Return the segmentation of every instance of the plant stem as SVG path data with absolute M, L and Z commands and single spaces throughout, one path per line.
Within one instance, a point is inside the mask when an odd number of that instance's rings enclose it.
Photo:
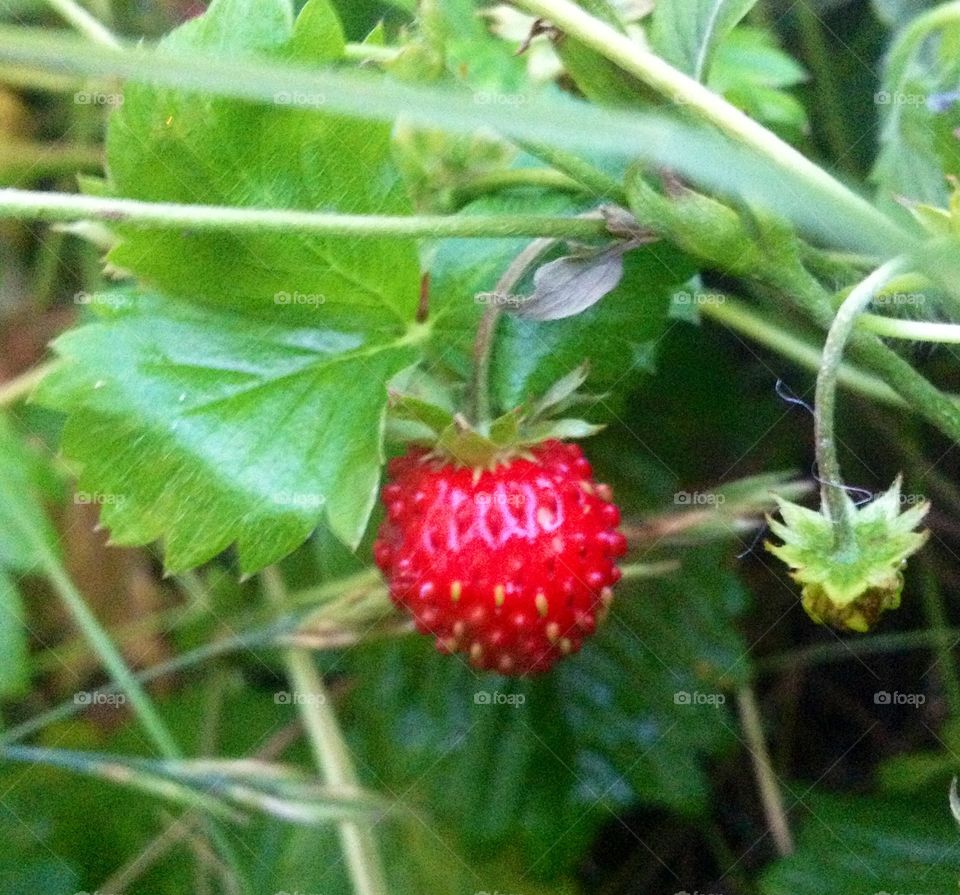
M 751 687 L 747 684 L 737 692 L 737 701 L 741 723 L 746 739 L 768 825 L 778 852 L 782 857 L 790 854 L 795 850 L 783 799 L 765 740 L 761 718 L 755 695 Z
M 471 385 L 471 421 L 483 431 L 490 419 L 491 412 L 489 390 L 490 368 L 497 326 L 500 316 L 500 297 L 509 298 L 530 267 L 557 242 L 555 238 L 541 238 L 533 241 L 513 260 L 497 283 L 478 326 L 473 348 L 474 369 Z
M 921 563 L 922 573 L 921 585 L 924 609 L 936 659 L 936 666 L 939 670 L 951 719 L 960 719 L 960 678 L 953 654 L 953 647 L 956 642 L 949 629 L 942 591 L 929 559 L 924 558 Z
M 7 184 L 27 184 L 62 175 L 75 176 L 78 171 L 100 172 L 103 167 L 103 153 L 98 149 L 81 145 L 32 143 L 18 140 L 8 140 L 0 148 L 0 182 Z
M 801 0 L 794 7 L 804 58 L 812 73 L 812 84 L 817 94 L 816 109 L 822 120 L 824 134 L 835 162 L 854 175 L 858 174 L 857 166 L 850 152 L 851 144 L 847 130 L 847 120 L 833 65 L 833 55 L 827 45 L 820 19 L 811 6 L 809 0 Z
M 113 33 L 74 0 L 46 0 L 47 4 L 60 15 L 80 33 L 98 44 L 115 49 L 119 49 L 121 45 Z
M 819 370 L 822 362 L 822 352 L 820 347 L 799 337 L 759 314 L 745 304 L 727 296 L 720 302 L 708 302 L 699 307 L 700 314 L 765 346 L 802 366 L 815 371 Z M 839 370 L 838 381 L 852 391 L 881 403 L 902 406 L 904 402 L 886 383 L 879 379 L 847 364 L 842 364 Z
M 105 631 L 59 563 L 48 562 L 46 572 L 48 578 L 67 608 L 78 627 L 91 644 L 111 676 L 130 701 L 136 715 L 155 746 L 164 758 L 173 759 L 181 757 L 181 751 L 144 690 Z
M 301 717 L 312 745 L 318 772 L 332 788 L 356 788 L 358 784 L 356 773 L 328 694 L 314 664 L 310 650 L 292 649 L 285 652 L 285 663 L 296 695 Z M 387 895 L 387 886 L 372 828 L 355 822 L 341 822 L 339 826 L 341 840 L 356 895 Z M 281 608 L 287 604 L 285 585 L 278 569 L 271 566 L 261 574 L 264 589 L 270 601 Z
M 356 43 L 350 42 L 344 46 L 344 58 L 354 61 L 367 62 L 390 63 L 402 54 L 402 49 L 398 48 L 365 43 Z
M 955 441 L 960 441 L 960 405 L 955 398 L 940 391 L 898 354 L 885 345 L 875 334 L 857 329 L 850 335 L 848 353 L 863 366 L 877 374 L 906 401 L 907 406 Z M 754 275 L 758 281 L 773 287 L 821 328 L 828 331 L 833 322 L 836 311 L 832 295 L 795 259 L 793 263 L 788 263 L 781 257 L 772 255 L 761 257 L 760 267 Z
M 845 348 L 859 316 L 875 297 L 879 289 L 904 267 L 903 259 L 894 259 L 876 270 L 853 289 L 839 309 L 829 330 L 823 351 L 823 359 L 817 380 L 815 398 L 815 441 L 818 475 L 820 480 L 823 509 L 834 525 L 834 541 L 836 552 L 842 556 L 855 549 L 856 539 L 852 516 L 852 505 L 843 487 L 836 447 L 836 441 L 834 429 L 837 379 Z
M 8 407 L 27 399 L 40 382 L 57 366 L 58 361 L 48 361 L 32 368 L 12 379 L 0 384 L 0 408 Z
M 759 152 L 792 178 L 803 178 L 810 192 L 819 196 L 832 207 L 840 206 L 862 221 L 864 227 L 874 227 L 891 240 L 903 238 L 899 228 L 885 215 L 775 135 L 702 84 L 679 71 L 617 29 L 588 13 L 570 0 L 515 0 L 515 4 L 553 24 L 673 101 L 682 104 L 686 110 L 713 124 L 726 134 Z
M 949 638 L 952 643 L 960 636 L 960 628 L 946 628 L 939 631 L 926 629 L 890 634 L 876 634 L 864 639 L 824 643 L 776 654 L 758 659 L 754 665 L 754 677 L 781 673 L 819 664 L 848 661 L 860 656 L 876 654 L 881 655 L 904 651 L 934 648 L 941 638 Z
M 539 143 L 521 140 L 515 140 L 518 145 L 529 154 L 538 158 L 582 185 L 598 199 L 624 204 L 627 200 L 623 184 L 619 181 L 583 159 L 576 154 Z
M 0 219 L 64 222 L 87 219 L 151 228 L 184 228 L 196 232 L 300 232 L 333 237 L 353 238 L 394 236 L 410 238 L 479 237 L 544 237 L 581 239 L 607 235 L 606 225 L 601 219 L 531 215 L 490 215 L 478 216 L 438 215 L 401 216 L 356 215 L 273 209 L 261 209 L 170 203 L 155 203 L 124 199 L 111 199 L 62 193 L 0 189 Z
M 943 344 L 960 344 L 960 325 L 928 321 L 894 318 L 871 314 L 862 314 L 858 322 L 858 327 L 883 337 Z
M 30 520 L 26 518 L 15 495 L 4 492 L 3 497 L 7 512 L 22 535 L 35 549 L 46 577 L 68 610 L 80 630 L 90 643 L 110 675 L 129 700 L 138 719 L 159 753 L 165 758 L 174 759 L 181 757 L 180 749 L 157 712 L 152 702 L 108 634 L 100 624 L 69 577 L 62 564 Z
M 583 185 L 561 171 L 550 168 L 513 168 L 486 172 L 463 178 L 454 186 L 454 200 L 456 205 L 460 206 L 478 197 L 508 189 L 527 187 L 569 191 L 579 191 L 584 189 Z

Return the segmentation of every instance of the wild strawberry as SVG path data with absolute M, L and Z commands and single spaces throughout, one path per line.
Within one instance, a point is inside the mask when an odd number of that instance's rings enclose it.
M 382 498 L 388 511 L 374 547 L 375 560 L 388 578 L 392 599 L 412 614 L 419 631 L 434 635 L 441 651 L 466 653 L 474 666 L 514 675 L 547 671 L 559 658 L 577 651 L 605 614 L 621 572 L 614 562 L 626 551 L 626 539 L 617 529 L 620 514 L 607 486 L 594 483 L 590 465 L 577 445 L 548 440 L 487 468 L 461 465 L 417 447 L 390 463 Z

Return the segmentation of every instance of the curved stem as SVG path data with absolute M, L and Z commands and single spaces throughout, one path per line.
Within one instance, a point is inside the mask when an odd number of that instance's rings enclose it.
M 478 327 L 473 347 L 474 367 L 471 388 L 471 421 L 483 431 L 489 420 L 491 410 L 489 392 L 490 367 L 497 326 L 501 315 L 500 304 L 501 298 L 509 298 L 517 285 L 531 266 L 557 242 L 555 238 L 544 238 L 533 241 L 513 260 L 496 285 Z
M 485 309 L 478 326 L 473 348 L 474 364 L 472 391 L 471 421 L 482 430 L 489 421 L 491 413 L 489 389 L 490 367 L 496 330 L 501 313 L 497 305 L 492 303 Z
M 681 72 L 610 25 L 591 15 L 571 0 L 514 0 L 516 5 L 550 22 L 632 75 L 725 133 L 757 151 L 795 178 L 799 175 L 807 184 L 809 189 L 833 205 L 842 207 L 862 221 L 864 227 L 875 227 L 883 235 L 902 244 L 903 237 L 898 227 L 881 212 L 781 139 L 702 84 Z
M 859 284 L 843 302 L 829 330 L 823 351 L 823 360 L 817 379 L 815 398 L 815 441 L 818 473 L 820 478 L 823 508 L 835 526 L 835 548 L 841 555 L 853 547 L 855 542 L 850 501 L 843 487 L 837 454 L 834 424 L 838 374 L 847 342 L 853 331 L 858 317 L 870 303 L 884 284 L 904 268 L 903 259 L 894 259 L 878 269 Z
M 318 772 L 331 787 L 357 788 L 358 781 L 351 757 L 325 687 L 308 650 L 295 648 L 285 651 L 285 662 L 296 696 L 302 720 L 312 746 Z M 344 821 L 339 826 L 341 839 L 354 891 L 358 895 L 387 895 L 387 886 L 372 828 L 368 825 Z M 282 607 L 288 602 L 284 583 L 278 568 L 270 567 L 261 574 L 265 591 L 272 602 Z
M 85 9 L 72 0 L 46 0 L 47 4 L 59 14 L 80 33 L 100 45 L 116 49 L 120 48 L 120 43 L 110 30 L 100 22 Z
M 621 182 L 574 153 L 539 143 L 517 139 L 513 141 L 529 154 L 542 160 L 580 184 L 599 200 L 604 199 L 622 204 L 627 202 L 625 189 Z
M 357 215 L 274 209 L 260 209 L 173 203 L 157 203 L 123 199 L 111 199 L 63 193 L 0 189 L 0 220 L 8 219 L 62 222 L 89 219 L 153 228 L 182 228 L 197 232 L 302 232 L 333 237 L 372 238 L 388 236 L 412 238 L 477 237 L 507 238 L 540 237 L 582 239 L 606 235 L 606 222 L 595 218 L 530 215 L 419 215 L 403 216 Z
M 820 346 L 798 336 L 758 313 L 746 304 L 724 295 L 722 301 L 704 303 L 698 309 L 700 314 L 808 369 L 818 372 L 822 362 L 822 352 Z M 838 381 L 850 390 L 880 403 L 903 407 L 904 401 L 882 380 L 844 363 L 838 371 Z
M 585 190 L 584 186 L 561 171 L 551 168 L 530 167 L 526 168 L 514 168 L 485 172 L 463 178 L 454 186 L 454 201 L 458 207 L 478 197 L 508 189 L 523 188 L 540 188 L 575 192 Z

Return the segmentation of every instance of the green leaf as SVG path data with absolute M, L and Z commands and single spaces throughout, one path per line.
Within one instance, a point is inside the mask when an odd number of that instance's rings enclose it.
M 723 698 L 723 690 L 745 677 L 744 645 L 732 626 L 732 617 L 743 608 L 743 593 L 734 577 L 720 569 L 718 552 L 704 549 L 674 579 L 622 586 L 605 627 L 580 652 L 543 677 L 525 680 L 478 674 L 456 657 L 438 655 L 427 637 L 356 652 L 358 686 L 349 701 L 347 716 L 360 760 L 380 782 L 428 808 L 471 848 L 487 851 L 511 844 L 536 861 L 549 849 L 550 860 L 542 872 L 558 872 L 578 859 L 593 833 L 616 812 L 639 801 L 693 813 L 706 807 L 710 781 L 700 761 L 731 744 L 734 724 L 726 705 L 707 704 L 692 694 Z
M 167 568 L 178 570 L 195 566 L 236 542 L 242 568 L 248 573 L 278 560 L 305 540 L 324 514 L 333 533 L 353 547 L 361 537 L 373 505 L 379 481 L 388 379 L 417 360 L 413 344 L 420 331 L 392 331 L 373 325 L 363 330 L 360 314 L 310 327 L 283 320 L 264 322 L 225 312 L 218 314 L 154 296 L 127 292 L 100 321 L 65 334 L 55 344 L 65 363 L 43 383 L 38 400 L 70 414 L 63 436 L 63 452 L 82 467 L 80 486 L 106 495 L 101 514 L 116 543 L 130 545 L 165 539 Z
M 600 104 L 627 106 L 649 105 L 657 101 L 657 96 L 648 86 L 596 51 L 570 36 L 565 35 L 555 43 L 556 51 L 567 72 L 582 93 L 593 102 Z M 616 7 L 606 0 L 583 0 L 580 4 L 585 11 L 625 34 L 625 29 Z
M 765 895 L 821 895 L 826 892 L 837 893 L 936 893 L 956 891 L 960 868 L 956 824 L 950 814 L 946 781 L 943 787 L 916 793 L 909 799 L 898 796 L 871 797 L 862 795 L 837 796 L 820 793 L 807 794 L 807 785 L 796 786 L 808 813 L 794 855 L 779 860 L 761 876 L 760 891 Z
M 149 85 L 127 85 L 123 104 L 111 116 L 107 139 L 109 182 L 113 195 L 143 200 L 372 214 L 408 214 L 411 207 L 390 158 L 390 126 L 324 113 L 325 96 L 312 97 L 316 110 L 290 110 L 281 105 L 266 106 Z M 270 315 L 278 303 L 287 304 L 287 318 L 313 322 L 340 307 L 377 308 L 385 319 L 411 321 L 418 298 L 419 267 L 413 242 L 393 239 L 352 240 L 316 237 L 293 233 L 239 234 L 119 228 L 122 241 L 109 255 L 110 262 L 172 295 L 218 307 Z M 163 40 L 161 48 L 173 52 L 195 51 L 230 58 L 267 58 L 312 65 L 328 64 L 342 55 L 344 40 L 335 15 L 327 0 L 309 0 L 294 24 L 288 0 L 216 0 L 204 15 L 187 23 Z
M 886 208 L 897 208 L 900 198 L 937 205 L 946 205 L 948 196 L 947 174 L 960 175 L 960 142 L 956 135 L 960 120 L 960 105 L 955 91 L 960 78 L 960 62 L 956 50 L 960 35 L 960 25 L 953 23 L 944 28 L 933 41 L 923 41 L 910 52 L 891 52 L 881 87 L 874 96 L 880 120 L 880 149 L 871 177 L 877 186 L 879 199 Z M 900 209 L 901 218 L 908 216 Z
M 755 119 L 790 136 L 797 136 L 807 131 L 809 126 L 806 111 L 798 99 L 786 90 L 807 80 L 807 73 L 792 57 L 777 46 L 774 37 L 763 29 L 741 26 L 733 30 L 717 45 L 709 79 L 709 86 Z
M 755 4 L 757 0 L 658 0 L 651 19 L 650 39 L 655 49 L 664 59 L 691 76 L 702 82 L 707 80 L 712 55 L 716 46 L 743 18 Z

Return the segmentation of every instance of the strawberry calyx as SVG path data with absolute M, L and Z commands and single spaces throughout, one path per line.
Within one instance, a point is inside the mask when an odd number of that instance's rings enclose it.
M 583 364 L 556 382 L 539 399 L 531 400 L 491 420 L 471 422 L 464 414 L 456 412 L 433 401 L 407 394 L 391 392 L 388 407 L 393 419 L 414 425 L 401 436 L 402 440 L 430 448 L 424 457 L 438 459 L 478 470 L 490 470 L 519 458 L 531 459 L 530 449 L 547 441 L 578 440 L 595 434 L 604 428 L 581 419 L 559 416 L 570 408 L 589 399 L 578 391 L 588 376 L 587 364 Z
M 782 540 L 781 544 L 766 543 L 766 549 L 788 564 L 792 578 L 802 585 L 802 605 L 813 621 L 837 628 L 859 632 L 867 632 L 885 610 L 898 608 L 904 581 L 902 572 L 909 557 L 924 545 L 929 532 L 915 530 L 929 510 L 929 503 L 915 503 L 902 512 L 901 481 L 899 476 L 889 490 L 863 505 L 855 506 L 846 493 L 854 536 L 852 549 L 840 552 L 836 549 L 834 523 L 826 513 L 814 511 L 777 497 L 781 521 L 768 517 L 769 528 Z

